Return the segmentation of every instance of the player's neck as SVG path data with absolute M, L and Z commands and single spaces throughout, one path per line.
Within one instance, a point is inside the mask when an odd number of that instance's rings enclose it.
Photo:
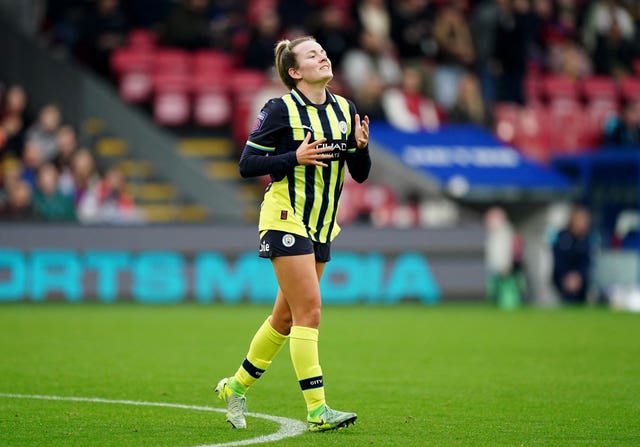
M 300 81 L 296 87 L 306 98 L 314 104 L 324 104 L 327 98 L 326 93 L 326 83 L 309 84 L 304 81 Z

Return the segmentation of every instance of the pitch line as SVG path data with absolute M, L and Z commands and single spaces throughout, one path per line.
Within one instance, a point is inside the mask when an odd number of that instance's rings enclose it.
M 280 428 L 274 433 L 243 440 L 212 444 L 197 445 L 193 447 L 227 447 L 244 446 L 269 442 L 273 442 L 292 437 L 298 436 L 306 431 L 306 426 L 303 422 L 288 418 L 259 413 L 247 412 L 247 416 L 259 418 L 275 422 L 280 424 Z M 83 397 L 73 397 L 42 395 L 36 395 L 5 393 L 0 393 L 0 397 L 8 398 L 31 399 L 82 402 L 116 404 L 154 407 L 175 408 L 187 410 L 216 412 L 225 413 L 227 410 L 211 407 L 171 403 L 140 401 L 111 399 Z

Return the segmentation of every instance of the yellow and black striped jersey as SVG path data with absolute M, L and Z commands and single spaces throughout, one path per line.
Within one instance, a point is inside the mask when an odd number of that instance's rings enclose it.
M 340 230 L 336 219 L 345 173 L 345 164 L 356 182 L 363 182 L 368 176 L 371 164 L 368 148 L 357 149 L 355 137 L 355 106 L 351 101 L 327 91 L 327 101 L 323 104 L 312 104 L 298 89 L 293 89 L 289 94 L 268 101 L 259 114 L 247 141 L 240 162 L 240 172 L 243 177 L 258 176 L 267 174 L 271 175 L 271 183 L 266 190 L 260 213 L 259 231 L 274 230 L 284 231 L 308 237 L 315 241 L 324 243 L 333 240 Z M 310 131 L 312 142 L 324 137 L 328 140 L 318 147 L 326 146 L 333 148 L 332 159 L 323 160 L 329 167 L 297 165 L 296 150 Z

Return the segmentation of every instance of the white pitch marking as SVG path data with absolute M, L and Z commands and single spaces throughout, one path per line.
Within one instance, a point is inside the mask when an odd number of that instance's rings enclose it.
M 293 419 L 265 414 L 248 412 L 247 416 L 273 421 L 280 424 L 280 428 L 274 433 L 244 440 L 213 444 L 199 445 L 194 447 L 230 447 L 251 445 L 262 443 L 279 441 L 283 439 L 300 435 L 306 431 L 306 427 L 304 423 Z M 0 397 L 8 398 L 31 399 L 101 403 L 156 407 L 175 408 L 198 411 L 208 411 L 226 413 L 224 409 L 210 407 L 172 403 L 154 402 L 82 397 L 72 397 L 41 395 L 13 394 L 14 393 L 0 393 Z

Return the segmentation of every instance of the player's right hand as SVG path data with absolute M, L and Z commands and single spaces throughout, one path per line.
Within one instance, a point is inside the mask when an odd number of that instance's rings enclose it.
M 332 147 L 317 147 L 328 140 L 325 138 L 321 138 L 318 140 L 310 142 L 311 137 L 311 133 L 307 132 L 305 138 L 296 151 L 296 157 L 299 165 L 313 165 L 327 167 L 327 164 L 323 163 L 322 160 L 332 158 Z

